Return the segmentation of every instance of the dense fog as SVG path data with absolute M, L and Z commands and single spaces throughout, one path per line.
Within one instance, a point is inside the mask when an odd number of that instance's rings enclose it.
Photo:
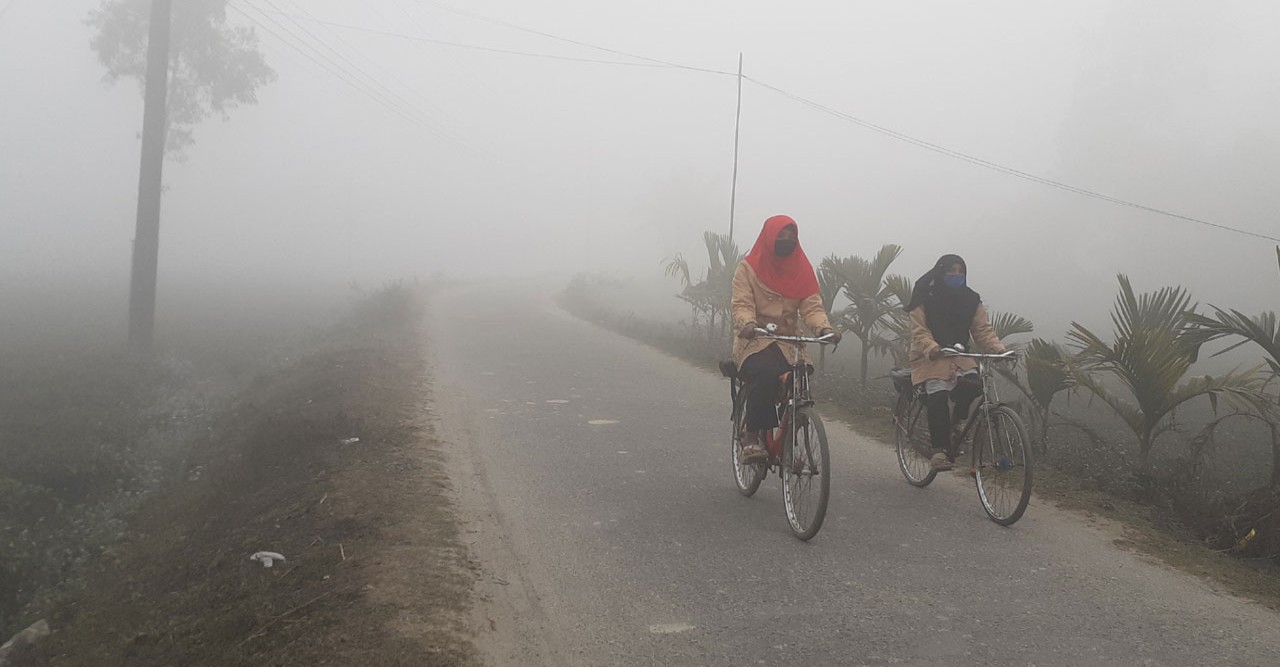
M 1280 234 L 1274 215 L 1280 195 L 1268 182 L 1280 165 L 1280 130 L 1271 119 L 1280 97 L 1280 7 L 1268 2 L 1160 3 L 859 3 L 488 1 L 460 5 L 402 0 L 360 2 L 233 0 L 228 23 L 254 29 L 277 79 L 258 90 L 258 102 L 198 124 L 185 157 L 166 161 L 160 264 L 161 289 L 181 283 L 343 285 L 441 273 L 469 277 L 599 272 L 657 282 L 662 259 L 678 252 L 699 258 L 703 230 L 728 231 L 737 81 L 732 75 L 663 66 L 625 54 L 732 74 L 741 51 L 745 64 L 735 238 L 745 250 L 768 214 L 792 214 L 809 256 L 872 254 L 885 242 L 907 248 L 892 270 L 915 277 L 946 251 L 968 258 L 972 283 L 994 307 L 1021 312 L 1054 338 L 1074 319 L 1103 325 L 1121 271 L 1141 290 L 1181 283 L 1200 301 L 1255 311 L 1271 307 L 1280 292 L 1273 242 L 1052 188 L 912 145 L 798 102 L 758 82 L 937 146 L 1107 196 L 1269 236 Z M 107 84 L 85 21 L 97 0 L 12 0 L 0 16 L 0 278 L 5 293 L 93 284 L 124 303 L 136 207 L 142 99 L 133 79 Z M 400 114 L 336 77 L 322 57 L 296 47 L 305 40 L 387 95 Z

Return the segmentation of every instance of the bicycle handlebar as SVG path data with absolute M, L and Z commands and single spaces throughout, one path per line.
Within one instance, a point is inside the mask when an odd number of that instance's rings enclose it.
M 779 335 L 758 327 L 754 329 L 756 337 L 774 340 L 790 342 L 805 343 L 832 344 L 832 339 L 835 334 L 829 334 L 819 337 L 791 336 Z
M 945 347 L 940 349 L 943 353 L 944 357 L 958 357 L 993 360 L 1017 360 L 1017 353 L 1011 349 L 1002 354 L 979 354 L 963 352 L 949 347 Z

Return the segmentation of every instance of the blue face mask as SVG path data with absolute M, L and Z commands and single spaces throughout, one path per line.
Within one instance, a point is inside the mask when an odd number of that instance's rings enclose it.
M 945 275 L 943 278 L 945 284 L 949 287 L 955 289 L 961 288 L 966 286 L 966 274 L 954 274 L 952 275 Z

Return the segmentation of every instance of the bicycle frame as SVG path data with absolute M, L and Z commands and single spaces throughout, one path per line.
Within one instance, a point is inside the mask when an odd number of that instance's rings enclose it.
M 779 465 L 782 461 L 784 444 L 791 435 L 794 442 L 796 424 L 796 413 L 798 409 L 814 405 L 811 388 L 811 377 L 801 352 L 808 343 L 829 344 L 831 335 L 820 337 L 788 336 L 780 336 L 764 329 L 756 329 L 757 337 L 791 344 L 794 348 L 794 355 L 788 377 L 781 390 L 776 403 L 784 408 L 779 417 L 779 426 L 765 433 L 765 446 L 771 457 L 769 465 Z
M 959 443 L 952 443 L 952 458 L 956 458 L 960 453 L 958 449 L 959 444 L 967 440 L 977 421 L 979 414 L 989 417 L 990 410 L 1001 405 L 994 379 L 994 370 L 991 362 L 998 361 L 1017 360 L 1012 352 L 1000 355 L 966 353 L 950 348 L 943 348 L 944 356 L 949 357 L 959 357 L 976 359 L 978 374 L 982 384 L 982 391 L 978 405 L 970 407 L 969 414 L 961 431 Z
M 971 433 L 980 414 L 989 416 L 990 410 L 1002 405 L 994 379 L 993 361 L 1017 360 L 1012 352 L 999 355 L 966 353 L 952 348 L 942 348 L 945 357 L 960 357 L 976 359 L 978 375 L 982 384 L 982 391 L 980 396 L 970 408 L 969 413 L 960 432 L 960 442 L 967 440 Z M 907 418 L 911 404 L 921 400 L 925 393 L 922 385 L 912 388 L 907 409 L 900 415 L 894 414 L 896 428 L 903 428 L 898 420 Z M 948 452 L 954 460 L 959 456 L 958 443 L 952 442 Z M 928 456 L 928 452 L 920 448 L 919 443 L 912 443 L 922 455 Z

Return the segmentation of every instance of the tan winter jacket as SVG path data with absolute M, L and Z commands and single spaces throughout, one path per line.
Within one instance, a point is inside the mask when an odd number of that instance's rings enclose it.
M 733 345 L 734 360 L 739 368 L 747 357 L 777 342 L 764 339 L 745 339 L 735 336 L 747 323 L 753 321 L 763 329 L 767 323 L 777 324 L 778 335 L 803 335 L 799 323 L 802 318 L 806 327 L 815 335 L 822 330 L 831 326 L 819 295 L 815 294 L 804 299 L 786 298 L 773 291 L 761 282 L 750 265 L 743 261 L 738 264 L 732 282 L 732 312 L 735 334 Z M 784 343 L 780 346 L 788 360 L 795 361 L 794 345 Z
M 912 384 L 919 384 L 931 379 L 944 380 L 953 380 L 960 371 L 975 369 L 977 365 L 975 360 L 967 358 L 939 358 L 931 361 L 928 354 L 939 347 L 927 325 L 925 306 L 921 305 L 910 312 L 912 327 L 910 362 L 912 373 Z M 1006 349 L 991 327 L 984 304 L 979 303 L 970 326 L 970 331 L 977 352 L 992 354 L 1004 353 Z

